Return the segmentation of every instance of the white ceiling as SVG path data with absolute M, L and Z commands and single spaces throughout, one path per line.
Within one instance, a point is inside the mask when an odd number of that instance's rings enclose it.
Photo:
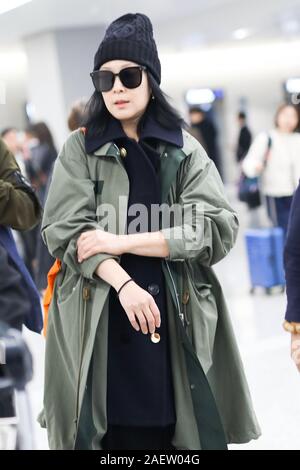
M 137 0 L 33 0 L 32 2 L 7 13 L 0 15 L 0 45 L 4 47 L 17 41 L 25 36 L 55 29 L 79 27 L 101 24 L 107 24 L 122 14 L 129 12 L 142 12 L 149 15 L 153 22 L 155 36 L 160 48 L 180 49 L 233 41 L 232 36 L 233 31 L 240 28 L 249 28 L 253 32 L 245 41 L 258 40 L 268 38 L 287 38 L 300 36 L 300 0 L 160 0 L 143 1 Z

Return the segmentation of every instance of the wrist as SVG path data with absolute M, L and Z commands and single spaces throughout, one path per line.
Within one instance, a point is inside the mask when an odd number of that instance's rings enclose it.
M 124 282 L 123 283 L 117 291 L 117 295 L 119 298 L 119 295 L 123 289 L 123 288 L 127 287 L 125 286 L 131 282 L 134 282 L 133 278 L 129 277 L 131 278 L 128 279 Z
M 127 273 L 125 273 L 124 276 L 121 277 L 117 279 L 113 286 L 116 292 L 120 291 L 119 290 L 122 286 L 126 282 L 130 279 L 132 279 L 130 275 Z
M 283 328 L 287 331 L 292 334 L 300 334 L 300 323 L 296 322 L 290 322 L 286 320 L 285 320 L 283 324 Z
M 125 234 L 123 235 L 118 235 L 118 239 L 119 249 L 120 254 L 129 253 L 129 239 L 130 235 Z

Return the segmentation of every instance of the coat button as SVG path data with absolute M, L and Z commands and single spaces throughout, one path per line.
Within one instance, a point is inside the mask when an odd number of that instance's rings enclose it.
M 151 284 L 148 286 L 148 290 L 150 294 L 154 296 L 158 294 L 160 290 L 158 285 L 156 284 Z
M 189 299 L 189 292 L 187 289 L 183 294 L 183 296 L 182 301 L 185 306 L 188 303 Z
M 195 385 L 193 384 L 191 384 L 190 387 L 193 391 L 195 389 Z
M 120 149 L 120 153 L 121 157 L 125 158 L 127 156 L 127 152 L 125 148 L 123 147 L 121 148 Z

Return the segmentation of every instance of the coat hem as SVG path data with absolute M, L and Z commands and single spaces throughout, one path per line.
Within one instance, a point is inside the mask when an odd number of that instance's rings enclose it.
M 261 438 L 262 433 L 252 432 L 250 432 L 246 434 L 238 437 L 234 435 L 227 436 L 227 444 L 244 444 L 249 442 L 252 440 L 257 440 L 260 436 Z

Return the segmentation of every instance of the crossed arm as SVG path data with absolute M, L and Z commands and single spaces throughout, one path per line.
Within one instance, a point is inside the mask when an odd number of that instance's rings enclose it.
M 77 250 L 78 262 L 80 263 L 91 256 L 103 252 L 113 255 L 121 255 L 124 253 L 129 253 L 141 256 L 151 256 L 165 258 L 169 253 L 169 248 L 164 236 L 161 232 L 152 232 L 124 235 L 117 235 L 101 230 L 93 230 L 82 233 L 77 242 Z M 118 290 L 125 281 L 129 279 L 129 275 L 119 264 L 116 260 L 110 258 L 99 264 L 96 270 L 96 275 L 103 279 Z
M 146 256 L 159 257 L 163 258 L 169 256 L 169 250 L 167 242 L 162 232 L 149 232 L 125 235 L 117 235 L 101 230 L 92 230 L 81 234 L 77 242 L 78 263 L 98 253 L 104 252 L 115 255 L 121 255 L 125 253 L 129 253 L 141 256 Z

